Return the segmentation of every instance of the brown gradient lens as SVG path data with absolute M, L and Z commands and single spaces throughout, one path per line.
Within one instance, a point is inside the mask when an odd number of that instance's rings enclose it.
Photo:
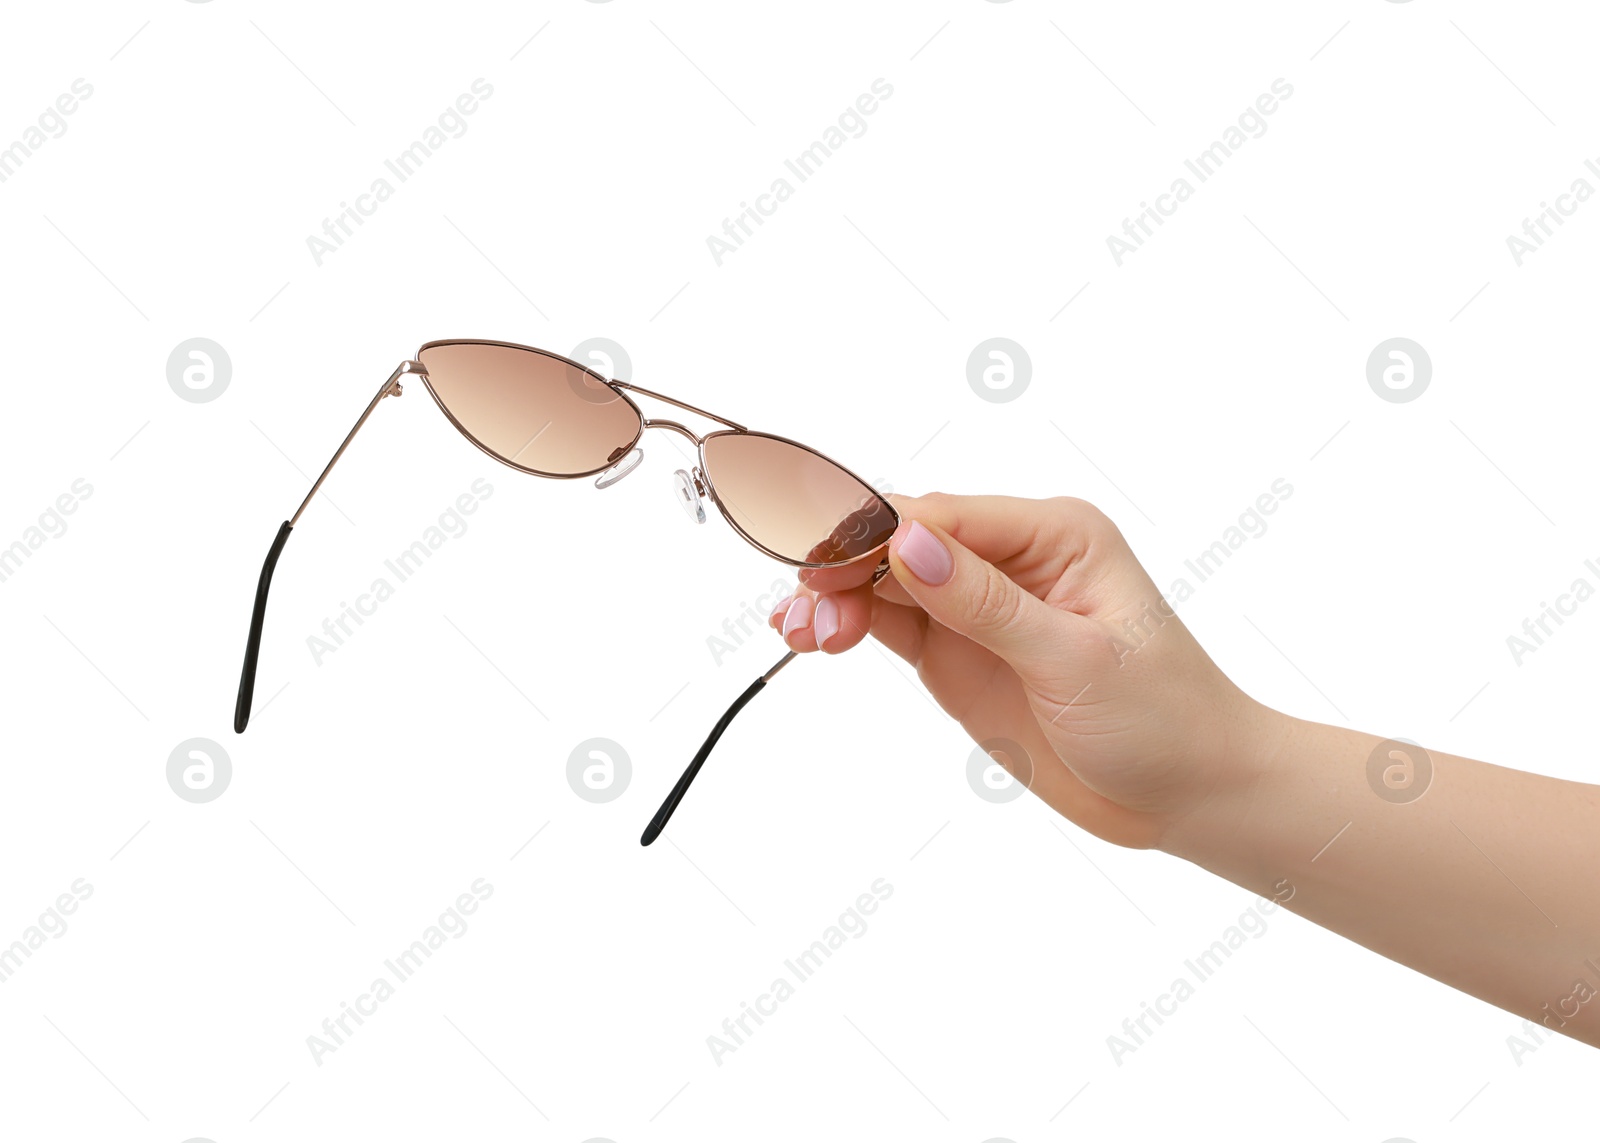
M 814 566 L 848 562 L 886 544 L 898 521 L 892 507 L 869 486 L 832 461 L 798 444 L 760 433 L 724 432 L 709 435 L 702 444 L 702 458 L 716 498 L 737 529 L 758 545 L 787 561 Z
M 529 348 L 482 342 L 445 342 L 424 346 L 417 356 L 427 370 L 427 383 L 438 401 L 457 426 L 485 450 L 517 467 L 550 476 L 582 476 L 603 470 L 631 449 L 644 428 L 638 410 L 602 379 L 558 357 Z

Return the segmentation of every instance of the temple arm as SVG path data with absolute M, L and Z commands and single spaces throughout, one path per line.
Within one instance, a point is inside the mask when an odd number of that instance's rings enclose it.
M 293 516 L 282 524 L 265 560 L 258 582 L 235 710 L 234 727 L 236 733 L 242 733 L 247 727 L 251 711 L 261 637 L 271 579 L 279 557 L 293 527 L 355 435 L 384 397 L 403 393 L 400 378 L 405 373 L 427 374 L 419 362 L 406 361 L 396 368 L 368 405 L 317 479 Z
M 732 720 L 751 699 L 762 690 L 770 679 L 796 656 L 796 652 L 790 651 L 764 674 L 755 680 L 735 701 L 716 724 L 705 741 L 654 816 L 641 837 L 641 846 L 649 846 L 660 835 L 712 750 Z
M 770 679 L 796 656 L 797 652 L 789 651 L 764 674 L 753 682 L 733 703 L 713 728 L 708 737 L 658 810 L 641 837 L 641 846 L 649 846 L 660 835 L 712 750 L 733 719 L 754 696 L 762 690 Z M 872 572 L 870 582 L 875 586 L 891 570 L 886 554 Z

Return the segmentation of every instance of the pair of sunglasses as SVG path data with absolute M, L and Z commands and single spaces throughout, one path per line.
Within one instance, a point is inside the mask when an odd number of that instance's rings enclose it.
M 798 568 L 834 567 L 879 559 L 871 578 L 875 584 L 888 570 L 886 546 L 900 519 L 893 506 L 855 473 L 806 445 L 746 427 L 666 395 L 600 375 L 588 366 L 542 349 L 499 341 L 463 339 L 428 342 L 394 370 L 344 439 L 292 517 L 281 525 L 265 560 L 258 582 L 235 711 L 234 730 L 241 734 L 248 725 L 269 588 L 278 559 L 293 527 L 359 430 L 384 397 L 402 395 L 402 376 L 419 376 L 447 419 L 482 452 L 523 473 L 554 479 L 594 477 L 597 488 L 609 487 L 633 470 L 644 457 L 638 445 L 646 428 L 676 432 L 696 444 L 698 464 L 675 472 L 675 494 L 690 517 L 704 524 L 708 497 L 740 536 L 771 558 Z M 732 718 L 797 654 L 790 650 L 743 692 L 724 713 L 644 831 L 640 844 L 648 846 L 659 836 Z M 629 394 L 648 396 L 727 426 L 702 436 L 675 420 L 647 417 Z

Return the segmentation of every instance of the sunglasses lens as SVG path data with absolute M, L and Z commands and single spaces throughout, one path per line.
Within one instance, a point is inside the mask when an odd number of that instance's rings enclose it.
M 529 349 L 500 345 L 455 342 L 426 347 L 419 354 L 431 388 L 456 424 L 490 453 L 519 467 L 552 476 L 581 476 L 603 470 L 629 450 L 642 432 L 642 421 L 634 406 L 592 374 L 558 358 Z
M 847 562 L 886 544 L 897 524 L 892 507 L 869 486 L 829 460 L 798 445 L 758 433 L 717 433 L 706 438 L 703 447 L 705 467 L 719 501 L 735 524 L 754 542 L 783 558 L 800 564 L 821 565 Z

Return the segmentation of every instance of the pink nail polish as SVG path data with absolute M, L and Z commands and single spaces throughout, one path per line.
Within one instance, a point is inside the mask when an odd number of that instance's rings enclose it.
M 798 595 L 791 605 L 785 617 L 782 630 L 783 636 L 787 639 L 792 632 L 809 626 L 812 620 L 813 604 L 810 596 Z
M 828 596 L 818 598 L 814 611 L 813 626 L 816 642 L 820 649 L 827 650 L 826 643 L 840 630 L 840 616 L 838 603 Z
M 769 618 L 779 615 L 785 610 L 794 598 L 794 593 L 790 593 L 778 601 L 773 607 L 769 613 Z
M 954 571 L 953 557 L 933 533 L 918 522 L 913 521 L 897 549 L 899 557 L 919 580 L 931 586 L 941 586 L 950 580 Z

